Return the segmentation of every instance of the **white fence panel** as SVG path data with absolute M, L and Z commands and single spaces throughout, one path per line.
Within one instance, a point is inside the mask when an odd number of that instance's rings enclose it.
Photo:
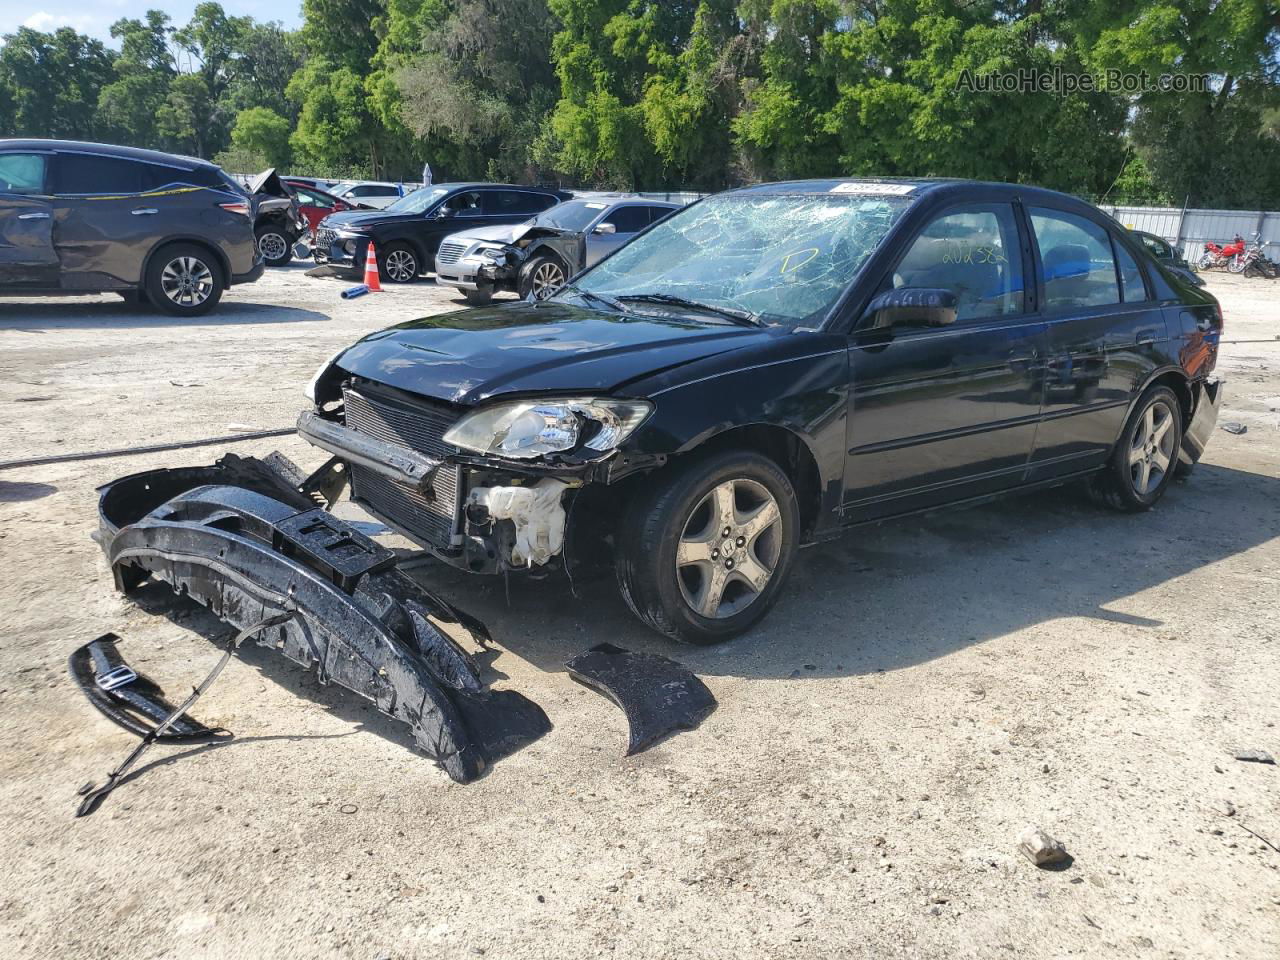
M 1206 242 L 1229 243 L 1237 233 L 1250 241 L 1258 234 L 1266 255 L 1273 259 L 1280 257 L 1280 213 L 1264 211 L 1244 211 L 1234 210 L 1100 205 L 1102 209 L 1128 228 L 1155 234 L 1178 246 L 1186 259 L 1194 263 L 1203 252 Z

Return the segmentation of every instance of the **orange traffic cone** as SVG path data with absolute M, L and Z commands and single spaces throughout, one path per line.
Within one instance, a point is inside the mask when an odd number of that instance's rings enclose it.
M 363 282 L 368 288 L 370 292 L 382 292 L 379 280 L 379 273 L 374 246 L 372 239 L 368 242 Z

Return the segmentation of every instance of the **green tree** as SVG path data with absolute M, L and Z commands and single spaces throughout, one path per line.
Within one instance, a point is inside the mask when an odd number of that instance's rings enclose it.
M 290 156 L 289 140 L 291 132 L 291 125 L 288 119 L 266 107 L 253 107 L 239 112 L 231 135 L 232 148 L 245 154 L 262 158 L 261 167 L 273 166 L 282 168 L 288 164 Z
M 163 143 L 157 125 L 157 116 L 168 95 L 171 81 L 177 74 L 176 64 L 168 43 L 173 30 L 168 15 L 151 9 L 143 20 L 125 18 L 117 21 L 110 28 L 111 36 L 121 42 L 121 52 L 113 64 L 117 79 L 103 88 L 98 100 L 98 115 L 111 140 L 137 146 L 158 147 Z
M 21 26 L 14 34 L 6 35 L 0 51 L 0 136 L 30 136 L 72 139 L 93 139 L 101 132 L 95 106 L 102 88 L 113 79 L 112 55 L 102 43 L 67 28 L 61 28 L 52 33 L 43 33 Z
M 555 99 L 555 78 L 548 52 L 555 26 L 544 0 L 462 0 L 446 13 L 439 3 L 423 3 L 415 19 L 422 55 L 385 59 L 403 64 L 394 75 L 400 98 L 398 117 L 442 166 L 452 169 L 452 175 L 506 180 L 532 177 L 531 147 L 543 118 Z

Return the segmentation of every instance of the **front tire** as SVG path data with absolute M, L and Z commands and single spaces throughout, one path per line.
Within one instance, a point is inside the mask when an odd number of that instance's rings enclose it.
M 1106 466 L 1091 482 L 1091 491 L 1097 500 L 1110 508 L 1126 512 L 1148 511 L 1163 495 L 1177 471 L 1183 430 L 1180 404 L 1173 391 L 1166 386 L 1154 386 L 1143 394 L 1126 424 Z
M 746 450 L 729 450 L 676 466 L 670 479 L 633 499 L 622 521 L 618 544 L 617 579 L 624 600 L 641 621 L 672 639 L 693 644 L 712 644 L 735 637 L 759 622 L 773 606 L 790 571 L 797 548 L 800 522 L 797 498 L 788 476 L 773 460 Z
M 469 288 L 462 288 L 462 292 L 466 301 L 469 305 L 478 306 L 487 305 L 492 299 L 494 291 L 492 285 L 477 285 L 475 289 Z
M 568 272 L 562 261 L 552 255 L 538 254 L 522 267 L 519 278 L 518 291 L 522 299 L 539 301 L 548 298 L 567 282 Z
M 292 261 L 292 249 L 288 239 L 282 231 L 272 226 L 264 226 L 255 231 L 259 251 L 266 265 L 272 267 L 283 267 Z
M 152 257 L 148 265 L 144 288 L 148 300 L 161 311 L 178 317 L 193 317 L 205 314 L 218 304 L 225 287 L 221 267 L 206 248 L 194 244 L 178 243 L 159 249 Z
M 421 270 L 421 261 L 413 247 L 403 242 L 391 242 L 385 248 L 375 249 L 381 278 L 390 283 L 412 283 L 418 280 Z

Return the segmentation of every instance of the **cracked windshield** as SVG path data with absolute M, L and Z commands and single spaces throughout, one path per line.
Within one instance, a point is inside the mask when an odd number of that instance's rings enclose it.
M 577 281 L 574 288 L 593 295 L 626 301 L 627 309 L 635 308 L 635 298 L 678 299 L 748 316 L 766 324 L 817 325 L 911 201 L 903 196 L 816 195 L 738 195 L 712 197 L 654 227 Z

